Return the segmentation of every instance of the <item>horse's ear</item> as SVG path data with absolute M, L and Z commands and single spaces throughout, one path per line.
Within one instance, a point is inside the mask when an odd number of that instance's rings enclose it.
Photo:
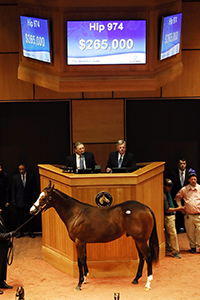
M 48 192 L 49 193 L 53 191 L 54 187 L 54 186 L 55 185 L 51 186 L 51 180 L 49 180 L 49 184 L 47 188 Z
M 51 193 L 53 191 L 54 187 L 54 185 L 50 188 L 49 193 Z

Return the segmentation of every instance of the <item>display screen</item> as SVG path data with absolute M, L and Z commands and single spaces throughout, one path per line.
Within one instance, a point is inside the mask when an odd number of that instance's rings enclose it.
M 131 20 L 127 21 L 119 20 L 115 21 L 67 21 L 67 65 L 96 65 L 109 64 L 113 65 L 118 64 L 146 64 L 146 20 Z
M 22 39 L 23 52 L 23 56 L 38 60 L 45 62 L 51 63 L 50 43 L 49 32 L 49 27 L 48 20 L 46 19 L 35 18 L 23 16 L 20 16 L 21 29 Z
M 162 18 L 161 42 L 160 59 L 161 60 L 170 57 L 179 53 L 180 51 L 181 28 L 182 20 L 182 13 L 178 13 L 180 14 L 177 14 L 165 17 Z

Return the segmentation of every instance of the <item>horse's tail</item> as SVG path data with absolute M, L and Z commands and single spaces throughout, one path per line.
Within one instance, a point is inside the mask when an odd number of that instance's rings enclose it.
M 158 238 L 156 225 L 156 221 L 155 216 L 152 210 L 151 209 L 151 213 L 153 217 L 154 223 L 154 224 L 151 235 L 149 241 L 150 252 L 151 254 L 152 262 L 158 262 L 159 258 L 159 243 Z

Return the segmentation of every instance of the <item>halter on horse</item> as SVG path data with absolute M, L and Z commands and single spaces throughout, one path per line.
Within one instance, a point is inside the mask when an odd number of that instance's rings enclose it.
M 67 228 L 70 239 L 75 242 L 77 251 L 79 274 L 79 281 L 75 290 L 77 291 L 81 289 L 82 284 L 85 280 L 88 273 L 86 250 L 86 243 L 103 243 L 115 240 L 125 234 L 132 237 L 135 241 L 139 257 L 139 263 L 136 276 L 132 282 L 133 284 L 137 284 L 140 277 L 141 277 L 144 264 L 144 260 L 146 260 L 148 277 L 145 287 L 147 289 L 151 289 L 150 285 L 153 278 L 152 273 L 152 262 L 157 262 L 159 255 L 159 247 L 155 217 L 153 212 L 148 206 L 136 201 L 128 201 L 112 206 L 101 208 L 83 203 L 65 194 L 51 186 L 51 181 L 48 186 L 44 189 L 35 203 L 30 210 L 30 214 L 35 214 L 42 210 L 46 210 L 51 207 L 55 209 Z

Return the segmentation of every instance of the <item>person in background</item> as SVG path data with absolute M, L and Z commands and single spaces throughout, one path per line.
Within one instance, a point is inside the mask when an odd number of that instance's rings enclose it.
M 7 289 L 12 289 L 13 287 L 7 284 L 5 281 L 7 277 L 7 255 L 9 247 L 10 238 L 16 236 L 17 232 L 15 231 L 7 233 L 4 221 L 1 215 L 2 210 L 0 208 L 0 288 Z M 0 290 L 0 296 L 4 292 Z
M 2 210 L 2 216 L 6 223 L 7 228 L 8 226 L 7 221 L 8 223 L 7 216 L 7 209 L 10 203 L 9 202 L 9 181 L 7 173 L 6 174 L 3 170 L 3 166 L 1 162 L 0 163 L 0 206 Z
M 185 158 L 181 157 L 180 157 L 178 161 L 177 168 L 171 172 L 170 171 L 169 178 L 170 179 L 171 179 L 173 183 L 173 187 L 172 188 L 171 193 L 173 200 L 178 192 L 182 187 L 187 185 L 189 183 L 188 178 L 188 173 L 187 162 Z M 180 212 L 178 211 L 176 214 L 176 227 L 177 233 L 185 232 L 185 230 L 184 215 Z M 175 207 L 177 207 L 177 205 L 176 201 L 174 201 Z M 182 198 L 182 205 L 184 205 L 184 202 Z
M 167 251 L 168 249 L 172 250 L 170 251 L 173 257 L 177 258 L 181 258 L 181 256 L 179 252 L 179 248 L 177 234 L 175 226 L 176 211 L 180 211 L 184 213 L 184 207 L 174 207 L 173 200 L 171 194 L 171 190 L 173 186 L 173 184 L 171 180 L 167 178 L 166 177 L 164 184 L 164 224 L 165 230 L 166 246 Z
M 82 169 L 91 168 L 93 171 L 95 168 L 96 163 L 95 161 L 94 154 L 91 152 L 87 152 L 86 153 L 84 144 L 81 142 L 76 142 L 74 145 L 75 153 L 71 155 L 67 156 L 66 167 L 68 168 L 72 168 L 74 173 L 76 173 L 78 169 Z
M 18 168 L 19 168 L 19 173 L 17 174 L 13 177 L 12 188 L 12 203 L 13 205 L 16 209 L 17 213 L 17 221 L 19 227 L 23 224 L 31 217 L 29 212 L 30 208 L 35 201 L 36 197 L 36 180 L 34 175 L 28 172 L 27 173 L 27 168 L 25 164 L 21 163 Z M 33 224 L 31 220 L 28 224 L 28 233 L 31 238 L 34 238 L 35 236 L 33 232 Z M 19 230 L 17 237 L 18 238 L 23 237 L 24 233 L 23 231 L 24 227 Z
M 187 236 L 190 246 L 190 252 L 192 253 L 196 253 L 196 247 L 200 248 L 200 186 L 197 182 L 197 175 L 194 169 L 190 168 L 188 172 L 188 177 L 189 183 L 188 185 L 183 187 L 177 194 L 175 198 L 176 202 L 179 207 L 183 207 L 182 206 L 181 200 L 184 199 L 184 205 L 186 213 L 184 217 Z
M 117 167 L 121 168 L 122 167 L 126 167 L 128 172 L 132 172 L 138 169 L 138 168 L 135 161 L 134 156 L 132 153 L 126 151 L 126 142 L 123 140 L 118 140 L 116 144 L 117 151 L 113 152 L 110 153 L 106 168 L 106 172 L 108 173 L 112 172 L 112 168 Z

